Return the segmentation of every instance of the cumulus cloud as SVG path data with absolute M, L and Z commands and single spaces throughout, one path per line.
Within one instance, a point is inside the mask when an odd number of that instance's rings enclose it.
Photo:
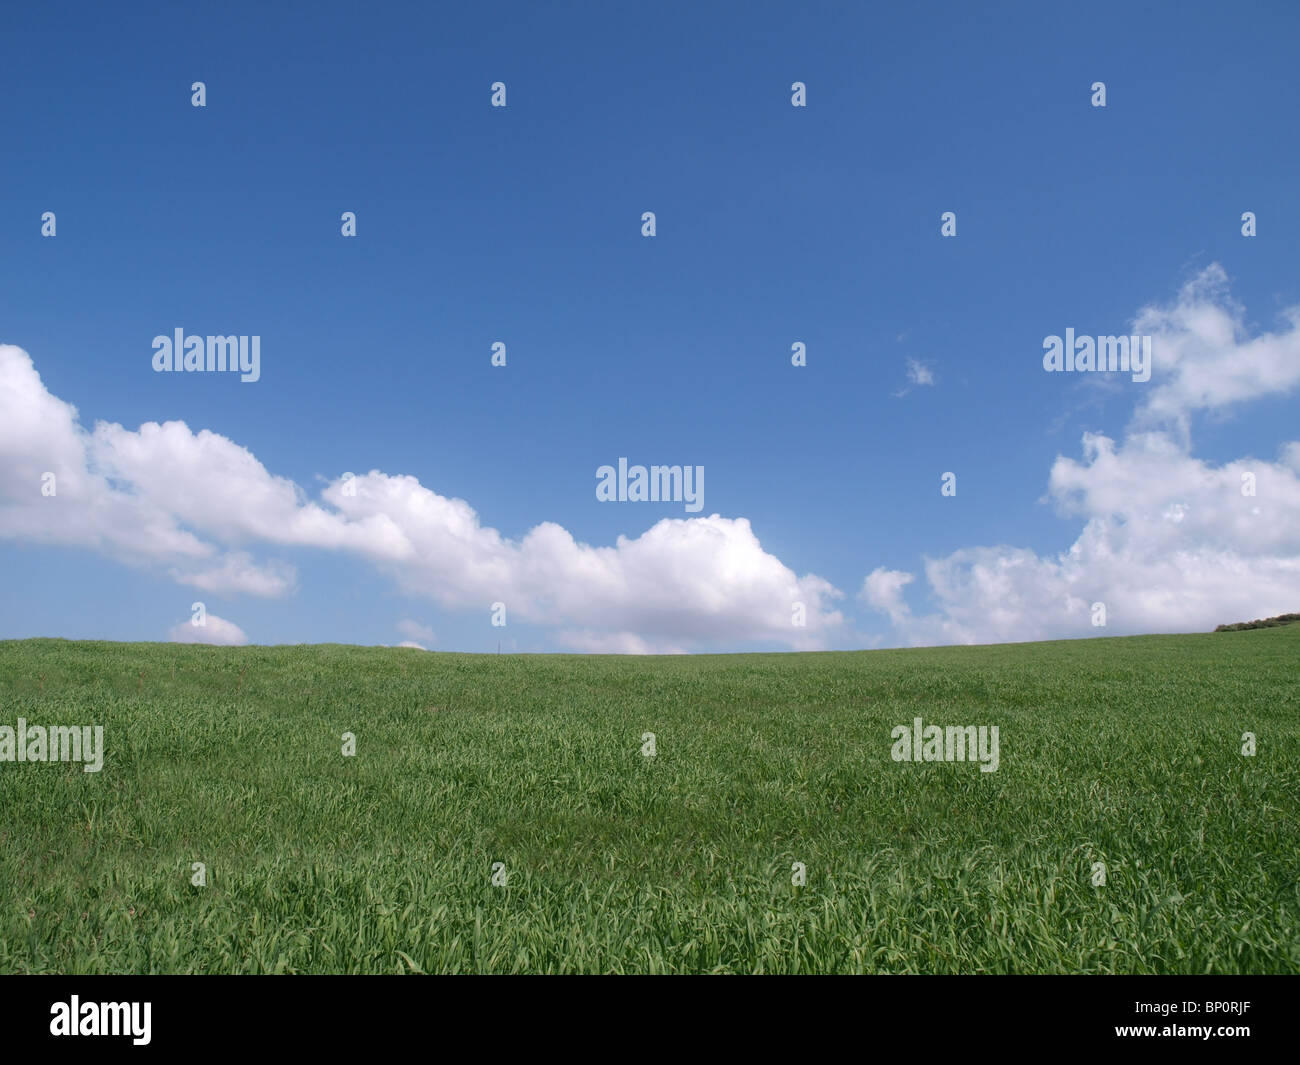
M 454 610 L 483 611 L 499 600 L 514 619 L 550 629 L 559 646 L 588 652 L 669 653 L 753 643 L 812 650 L 842 641 L 851 630 L 835 605 L 842 593 L 816 574 L 799 575 L 763 548 L 747 518 L 715 515 L 661 520 L 640 535 L 602 546 L 583 543 L 558 524 L 545 521 L 515 540 L 484 524 L 469 502 L 440 495 L 411 476 L 378 472 L 326 481 L 314 499 L 292 481 L 273 474 L 247 449 L 219 434 L 174 421 L 127 428 L 103 421 L 86 430 L 75 408 L 47 391 L 26 352 L 0 344 L 0 539 L 83 547 L 129 565 L 159 569 L 179 583 L 215 594 L 278 596 L 293 592 L 298 577 L 292 564 L 265 552 L 310 549 L 362 557 L 407 593 Z M 1192 454 L 1189 425 L 1197 413 L 1230 411 L 1263 396 L 1291 394 L 1300 384 L 1300 307 L 1284 311 L 1273 331 L 1251 330 L 1217 263 L 1189 281 L 1169 304 L 1142 307 L 1131 331 L 1153 335 L 1153 380 L 1138 388 L 1133 420 L 1122 438 L 1088 432 L 1077 456 L 1058 456 L 1051 468 L 1046 499 L 1063 515 L 1081 522 L 1072 545 L 1048 555 L 1011 544 L 966 547 L 923 563 L 924 582 L 908 571 L 877 567 L 864 580 L 858 597 L 909 643 L 989 642 L 1109 633 L 1203 629 L 1221 621 L 1293 611 L 1300 600 L 1300 441 L 1283 442 L 1275 458 L 1209 463 Z M 433 632 L 408 618 L 398 626 L 408 645 L 433 643 Z M 911 385 L 934 384 L 924 363 L 907 361 Z M 1106 603 L 1107 629 L 1092 627 L 1092 603 Z M 803 604 L 806 625 L 793 624 L 797 604 Z M 1242 494 L 1245 474 L 1253 478 L 1254 495 Z M 46 474 L 54 474 L 55 493 L 45 495 Z
M 1058 455 L 1048 479 L 1048 499 L 1060 513 L 1084 521 L 1079 536 L 1067 550 L 1044 557 L 1026 548 L 1005 545 L 964 548 L 924 564 L 927 591 L 937 609 L 915 614 L 902 595 L 913 574 L 878 568 L 865 579 L 859 598 L 887 617 L 904 641 L 915 644 L 994 642 L 1134 632 L 1206 630 L 1222 622 L 1294 611 L 1300 603 L 1300 441 L 1282 443 L 1276 461 L 1246 458 L 1215 465 L 1191 454 L 1188 426 L 1194 412 L 1225 408 L 1262 395 L 1288 393 L 1300 382 L 1300 308 L 1283 313 L 1281 332 L 1247 336 L 1242 309 L 1229 299 L 1223 269 L 1215 264 L 1187 284 L 1169 307 L 1145 307 L 1137 317 L 1136 331 L 1152 334 L 1156 371 L 1122 443 L 1096 432 L 1083 435 L 1081 460 Z M 1093 603 L 1106 605 L 1106 628 L 1093 626 Z
M 1197 412 L 1228 408 L 1261 396 L 1288 394 L 1300 386 L 1300 306 L 1288 308 L 1280 316 L 1280 330 L 1249 336 L 1243 307 L 1231 298 L 1227 273 L 1216 262 L 1186 283 L 1172 304 L 1144 306 L 1134 321 L 1134 333 L 1153 336 L 1153 379 L 1136 415 L 1139 425 L 1169 423 L 1186 435 L 1190 416 Z
M 914 580 L 914 574 L 878 567 L 864 581 L 859 597 L 870 606 L 887 615 L 895 625 L 905 624 L 911 612 L 902 597 L 904 587 Z
M 103 421 L 87 432 L 75 408 L 47 392 L 27 352 L 0 345 L 0 538 L 82 546 L 131 565 L 163 567 L 177 582 L 215 593 L 277 596 L 293 590 L 297 572 L 285 560 L 255 560 L 252 547 L 307 548 L 358 555 L 388 575 L 403 591 L 455 609 L 486 610 L 493 602 L 505 602 L 511 618 L 555 629 L 574 645 L 677 649 L 764 641 L 800 649 L 820 648 L 845 621 L 832 604 L 842 593 L 817 575 L 798 576 L 761 546 L 747 519 L 719 516 L 662 520 L 638 537 L 620 537 L 614 546 L 588 546 L 556 523 L 544 522 L 516 541 L 485 525 L 468 502 L 439 495 L 411 476 L 372 472 L 328 481 L 315 501 L 292 481 L 272 474 L 246 449 L 218 433 L 191 430 L 184 422 L 147 423 L 134 431 Z M 41 495 L 41 476 L 47 470 L 57 475 L 55 496 Z M 795 603 L 803 603 L 806 625 L 792 624 Z
M 800 577 L 763 549 L 746 518 L 663 519 L 637 538 L 619 537 L 614 547 L 580 544 L 562 526 L 545 521 L 516 542 L 483 525 L 469 504 L 437 495 L 410 476 L 390 476 L 374 470 L 349 482 L 333 481 L 321 495 L 350 526 L 373 526 L 382 521 L 388 535 L 376 548 L 357 547 L 409 593 L 423 595 L 449 608 L 481 608 L 498 601 L 505 603 L 510 617 L 538 625 L 607 634 L 632 633 L 647 641 L 668 640 L 683 646 L 746 641 L 775 641 L 794 647 L 816 647 L 844 620 L 829 604 L 842 593 L 816 575 Z M 792 607 L 797 601 L 806 604 L 807 626 L 792 626 Z M 387 550 L 392 541 L 406 545 L 399 554 Z
M 213 591 L 283 594 L 293 583 L 293 568 L 276 561 L 260 567 L 245 552 L 227 550 L 195 533 L 194 528 L 227 523 L 230 510 L 247 510 L 246 499 L 231 487 L 228 468 L 215 476 L 198 463 L 180 463 L 170 450 L 184 445 L 187 437 L 201 440 L 213 452 L 226 452 L 226 458 L 245 456 L 243 476 L 254 481 L 251 455 L 215 434 L 193 434 L 181 423 L 143 426 L 137 435 L 101 422 L 90 433 L 81 426 L 76 408 L 47 392 L 26 351 L 0 344 L 0 537 L 27 542 L 87 547 L 129 565 L 163 565 L 178 582 Z M 176 498 L 166 498 L 165 484 Z
M 168 636 L 170 642 L 227 646 L 242 646 L 249 642 L 245 633 L 234 623 L 207 612 L 204 625 L 195 625 L 192 620 L 180 622 L 171 629 Z

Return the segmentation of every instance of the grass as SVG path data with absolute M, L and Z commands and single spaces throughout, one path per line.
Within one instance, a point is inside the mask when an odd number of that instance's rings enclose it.
M 571 972 L 1216 973 L 1300 971 L 1300 625 L 1241 632 L 879 652 L 646 658 L 460 655 L 338 646 L 226 648 L 39 640 L 0 642 L 0 724 L 104 724 L 107 755 L 97 775 L 74 764 L 0 762 L 0 972 Z M 983 774 L 971 763 L 894 763 L 889 731 L 919 715 L 928 723 L 1000 726 L 1000 770 Z M 206 863 L 207 886 L 192 885 L 192 862 Z M 642 733 L 655 733 L 656 757 L 642 756 Z M 346 731 L 356 733 L 356 756 L 340 754 Z M 1246 731 L 1257 735 L 1257 755 L 1240 753 Z M 792 885 L 792 863 L 805 863 L 807 884 Z M 506 886 L 492 884 L 494 862 L 505 863 Z M 1105 863 L 1106 885 L 1093 886 L 1096 862 Z

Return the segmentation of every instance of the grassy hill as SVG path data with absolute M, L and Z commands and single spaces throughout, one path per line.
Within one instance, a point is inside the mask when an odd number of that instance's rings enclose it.
M 74 764 L 0 762 L 0 972 L 1300 972 L 1300 625 L 1240 632 L 878 652 L 680 657 L 486 656 L 338 646 L 224 648 L 36 640 L 0 643 L 0 725 L 104 725 L 107 755 L 98 774 Z M 998 725 L 1001 763 L 995 773 L 968 762 L 894 762 L 890 730 L 921 716 L 927 725 Z M 193 862 L 206 863 L 207 886 L 192 885 Z M 356 756 L 342 756 L 344 732 L 356 734 Z M 1242 755 L 1243 733 L 1257 736 L 1257 754 Z M 643 756 L 643 733 L 654 733 L 656 756 Z M 806 866 L 806 885 L 792 884 L 793 863 Z M 504 863 L 505 887 L 492 884 L 496 862 Z

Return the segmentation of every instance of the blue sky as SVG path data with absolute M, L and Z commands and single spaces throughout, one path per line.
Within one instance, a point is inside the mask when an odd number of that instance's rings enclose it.
M 1 639 L 43 635 L 132 640 L 186 639 L 194 600 L 253 643 L 414 641 L 432 649 L 670 651 L 839 648 L 1191 630 L 1300 607 L 1298 404 L 1300 272 L 1298 9 L 1286 4 L 1075 5 L 657 4 L 321 5 L 36 6 L 9 11 L 0 44 L 0 343 L 21 351 L 0 360 Z M 1156 340 L 1152 379 L 1043 372 L 1043 338 L 1053 334 L 1129 334 L 1142 314 Z M 152 339 L 174 331 L 261 337 L 261 379 L 152 371 Z M 705 467 L 705 505 L 597 502 L 595 472 L 619 460 Z M 360 477 L 362 503 L 336 496 L 344 472 Z M 40 495 L 42 472 L 62 471 L 55 498 Z M 341 236 L 341 212 L 356 212 L 357 237 Z M 957 236 L 940 236 L 942 212 L 957 213 Z M 807 107 L 791 106 L 793 82 L 807 83 Z M 192 82 L 206 83 L 206 107 L 191 107 Z M 507 366 L 489 364 L 494 341 L 507 344 Z M 1091 106 L 1093 82 L 1106 82 L 1107 106 Z M 506 83 L 507 107 L 490 106 L 495 81 Z M 791 366 L 793 342 L 807 344 L 807 366 Z M 656 236 L 641 236 L 642 212 L 656 213 Z M 1242 236 L 1242 212 L 1256 213 L 1257 236 Z M 1257 495 L 1236 491 L 1244 472 L 1257 476 Z

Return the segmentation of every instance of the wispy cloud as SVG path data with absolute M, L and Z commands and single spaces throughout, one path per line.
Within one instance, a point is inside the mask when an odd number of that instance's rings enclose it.
M 914 358 L 908 357 L 905 364 L 907 378 L 910 386 L 892 393 L 895 398 L 901 398 L 909 394 L 912 386 L 922 387 L 935 385 L 935 377 L 931 368 L 926 364 Z

